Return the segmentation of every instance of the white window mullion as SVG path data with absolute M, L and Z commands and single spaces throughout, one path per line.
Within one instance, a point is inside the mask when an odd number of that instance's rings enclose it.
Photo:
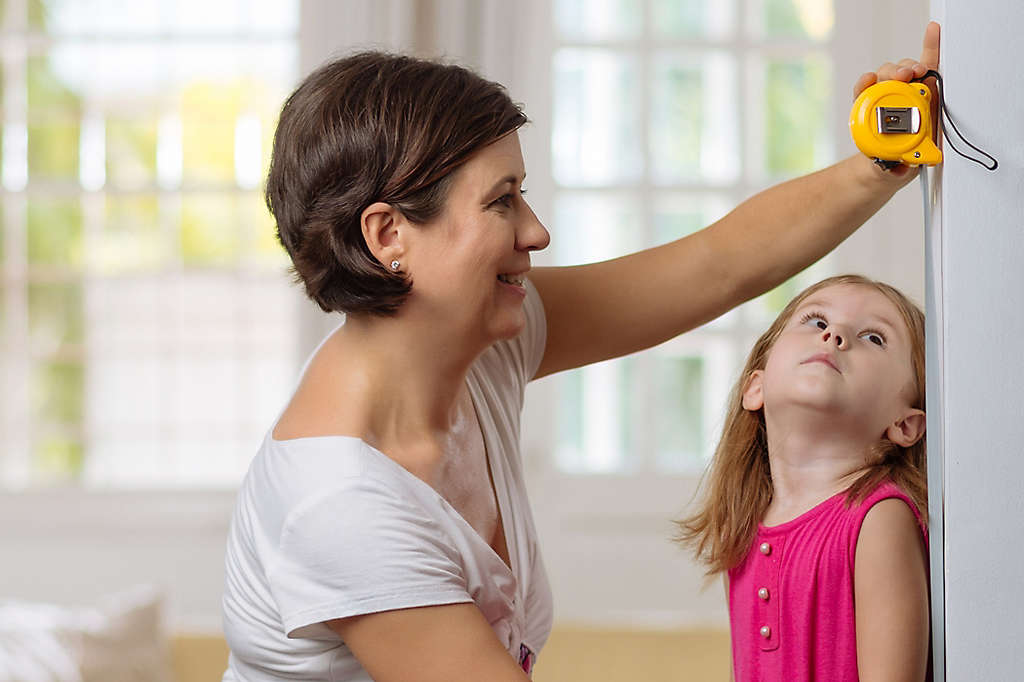
M 5 437 L 5 455 L 0 458 L 0 483 L 16 487 L 28 485 L 31 473 L 31 412 L 29 408 L 29 327 L 27 303 L 27 200 L 23 192 L 28 180 L 27 155 L 27 93 L 26 74 L 27 52 L 25 37 L 27 26 L 27 0 L 8 0 L 4 8 L 3 26 L 4 34 L 0 46 L 3 56 L 3 157 L 0 161 L 0 191 L 3 195 L 3 270 L 4 282 L 3 375 L 4 397 L 0 399 L 0 419 Z

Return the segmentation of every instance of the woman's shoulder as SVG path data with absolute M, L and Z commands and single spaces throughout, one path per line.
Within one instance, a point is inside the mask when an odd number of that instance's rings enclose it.
M 285 516 L 297 510 L 309 507 L 328 498 L 344 497 L 354 502 L 361 498 L 384 496 L 403 497 L 405 493 L 401 479 L 389 464 L 388 458 L 380 456 L 373 448 L 359 438 L 333 435 L 304 437 L 288 439 L 275 439 L 272 433 L 268 433 L 250 466 L 243 488 L 256 505 L 265 509 L 275 508 Z
M 297 385 L 280 415 L 273 425 L 271 435 L 277 441 L 284 442 L 315 437 L 341 435 L 358 436 L 362 427 L 354 421 L 354 416 L 360 413 L 357 396 L 353 394 L 351 356 L 340 333 L 345 328 L 342 324 L 329 334 L 319 345 L 304 365 Z

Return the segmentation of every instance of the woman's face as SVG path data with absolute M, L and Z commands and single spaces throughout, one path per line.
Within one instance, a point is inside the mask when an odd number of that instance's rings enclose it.
M 515 336 L 524 327 L 525 319 L 522 309 L 525 293 L 522 281 L 530 267 L 530 251 L 542 249 L 549 244 L 549 235 L 522 196 L 525 169 L 517 133 L 511 133 L 477 152 L 455 172 L 445 207 L 437 218 L 412 230 L 406 243 L 407 264 L 413 283 L 409 304 L 415 303 L 433 323 L 460 330 L 485 343 Z

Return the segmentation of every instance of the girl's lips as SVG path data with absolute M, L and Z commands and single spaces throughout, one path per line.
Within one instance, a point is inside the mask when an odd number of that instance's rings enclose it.
M 826 353 L 818 353 L 805 360 L 802 364 L 807 364 L 817 362 L 825 364 L 832 368 L 835 372 L 841 373 L 832 357 Z

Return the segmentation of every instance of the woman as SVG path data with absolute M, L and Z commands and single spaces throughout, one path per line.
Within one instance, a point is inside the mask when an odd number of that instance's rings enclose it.
M 345 311 L 347 320 L 314 351 L 297 389 L 256 456 L 240 491 L 227 548 L 224 627 L 232 653 L 224 680 L 314 679 L 399 681 L 526 680 L 551 627 L 551 600 L 524 488 L 517 442 L 524 386 L 530 379 L 645 349 L 703 323 L 792 276 L 836 246 L 914 176 L 905 166 L 887 174 L 861 155 L 756 195 L 713 226 L 685 239 L 612 261 L 579 267 L 530 269 L 530 252 L 547 247 L 549 236 L 521 195 L 525 171 L 516 130 L 527 120 L 501 87 L 458 67 L 377 53 L 364 53 L 329 63 L 307 77 L 284 105 L 276 135 L 266 197 L 299 280 L 324 311 Z M 909 79 L 938 64 L 938 26 L 927 31 L 922 64 L 908 60 L 860 78 L 857 92 L 879 78 Z

